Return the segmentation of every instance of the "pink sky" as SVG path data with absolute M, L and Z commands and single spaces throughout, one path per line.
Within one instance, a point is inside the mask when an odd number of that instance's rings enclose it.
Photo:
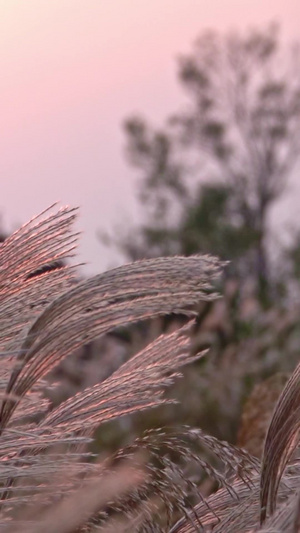
M 124 215 L 130 220 L 138 220 L 138 210 L 134 197 L 135 174 L 126 164 L 123 153 L 124 141 L 120 125 L 123 119 L 133 112 L 140 112 L 157 123 L 180 105 L 182 94 L 176 80 L 176 55 L 189 50 L 194 38 L 205 28 L 215 28 L 223 30 L 267 23 L 272 20 L 279 20 L 285 38 L 297 38 L 300 30 L 300 0 L 168 0 L 8 0 L 0 0 L 0 48 L 1 52 L 0 109 L 2 126 L 0 136 L 0 163 L 1 191 L 0 210 L 5 228 L 11 230 L 56 200 L 81 207 L 80 227 L 84 232 L 79 258 L 90 263 L 85 271 L 96 272 L 102 270 L 118 258 L 100 245 L 96 238 L 96 229 L 108 229 Z

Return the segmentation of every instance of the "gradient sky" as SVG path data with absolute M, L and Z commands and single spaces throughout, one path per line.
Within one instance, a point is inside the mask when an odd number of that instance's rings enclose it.
M 284 38 L 297 38 L 300 30 L 300 0 L 50 0 L 0 0 L 0 113 L 2 125 L 0 136 L 0 166 L 1 186 L 0 211 L 4 227 L 8 230 L 12 230 L 55 201 L 82 207 L 79 225 L 84 233 L 80 250 L 80 259 L 89 262 L 86 271 L 94 273 L 117 261 L 117 255 L 101 246 L 96 237 L 96 229 L 107 230 L 124 217 L 132 221 L 138 220 L 139 212 L 134 197 L 135 172 L 126 165 L 124 157 L 124 140 L 121 129 L 122 120 L 133 112 L 140 112 L 158 123 L 171 111 L 179 107 L 183 97 L 176 80 L 176 56 L 189 50 L 194 39 L 203 29 L 212 28 L 223 30 L 265 24 L 272 20 L 280 21 Z

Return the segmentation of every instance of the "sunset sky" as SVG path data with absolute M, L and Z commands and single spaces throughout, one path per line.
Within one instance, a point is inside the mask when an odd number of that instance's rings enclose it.
M 124 139 L 121 128 L 122 121 L 133 112 L 139 112 L 158 124 L 171 111 L 178 108 L 183 97 L 176 80 L 176 58 L 180 53 L 188 52 L 197 34 L 208 28 L 227 30 L 265 24 L 275 19 L 281 23 L 283 37 L 288 40 L 297 38 L 300 34 L 300 0 L 51 0 L 0 0 L 0 47 L 1 51 L 0 100 L 1 131 L 0 136 L 1 155 L 0 159 L 1 185 L 0 212 L 4 228 L 12 230 L 55 201 L 81 206 L 80 229 L 84 231 L 79 259 L 89 262 L 86 271 L 94 273 L 118 261 L 116 254 L 102 247 L 96 237 L 96 230 L 109 229 L 124 217 L 132 222 L 138 220 L 139 213 L 134 197 L 135 172 L 127 166 L 124 157 Z

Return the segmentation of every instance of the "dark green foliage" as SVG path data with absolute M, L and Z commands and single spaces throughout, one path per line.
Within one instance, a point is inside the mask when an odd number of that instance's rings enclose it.
M 179 59 L 179 81 L 187 96 L 187 103 L 181 111 L 168 118 L 164 127 L 152 128 L 141 116 L 132 117 L 125 122 L 128 161 L 139 173 L 139 197 L 142 207 L 142 221 L 140 227 L 122 233 L 114 240 L 118 247 L 130 259 L 182 253 L 209 252 L 233 261 L 229 273 L 241 278 L 250 277 L 256 282 L 258 298 L 266 307 L 270 304 L 280 281 L 277 268 L 271 264 L 270 253 L 271 246 L 270 211 L 283 194 L 290 174 L 299 156 L 300 150 L 299 130 L 300 126 L 300 74 L 295 51 L 281 46 L 278 28 L 273 24 L 265 29 L 248 31 L 243 35 L 234 33 L 223 36 L 213 32 L 206 32 L 198 38 L 191 53 Z
M 233 192 L 231 187 L 223 185 L 216 186 L 210 185 L 203 185 L 199 190 L 198 200 L 197 197 L 194 204 L 183 216 L 180 240 L 182 252 L 186 255 L 194 254 L 198 249 L 205 253 L 214 253 L 220 257 L 231 261 L 237 259 L 245 254 L 251 247 L 255 247 L 258 238 L 257 233 L 246 226 L 238 210 L 233 208 L 232 203 Z

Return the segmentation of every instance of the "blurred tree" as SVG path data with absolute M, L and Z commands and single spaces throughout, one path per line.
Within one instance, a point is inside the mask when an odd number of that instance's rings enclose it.
M 179 79 L 188 96 L 188 102 L 183 111 L 169 118 L 164 128 L 157 131 L 150 128 L 143 119 L 134 116 L 125 122 L 128 161 L 139 171 L 139 199 L 143 207 L 144 219 L 142 225 L 126 234 L 122 233 L 115 241 L 121 251 L 131 259 L 162 254 L 209 252 L 232 260 L 231 271 L 234 275 L 254 277 L 261 302 L 268 301 L 272 276 L 268 256 L 270 243 L 269 220 L 270 209 L 283 193 L 288 178 L 300 153 L 300 78 L 299 57 L 296 46 L 285 51 L 280 46 L 278 29 L 274 24 L 263 31 L 251 31 L 244 36 L 233 34 L 223 37 L 213 32 L 206 32 L 196 42 L 193 52 L 179 60 Z

